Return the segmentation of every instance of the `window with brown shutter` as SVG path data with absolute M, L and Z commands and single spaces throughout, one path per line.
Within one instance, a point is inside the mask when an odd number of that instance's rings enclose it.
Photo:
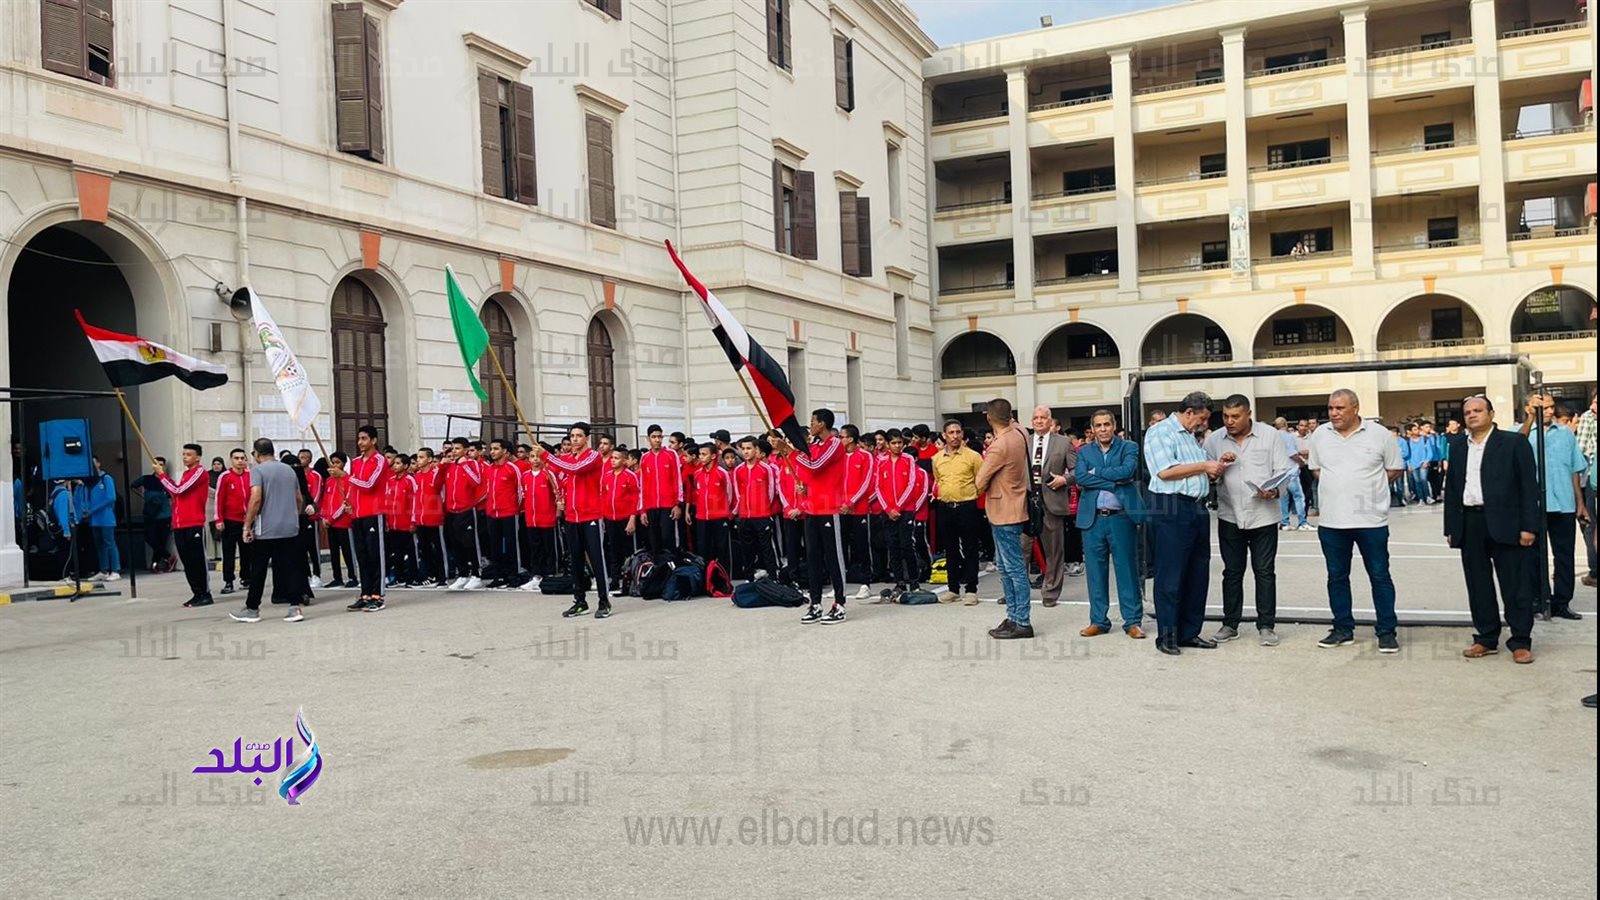
M 856 210 L 858 219 L 857 230 L 858 264 L 856 275 L 860 277 L 870 277 L 873 271 L 872 252 L 871 203 L 868 197 L 857 197 Z
M 815 176 L 813 172 L 797 170 L 794 174 L 795 183 L 794 222 L 794 244 L 792 255 L 802 259 L 814 260 L 818 258 L 817 221 L 815 190 Z
M 792 58 L 790 21 L 792 0 L 766 0 L 768 57 L 771 62 L 786 69 L 792 69 Z
M 530 86 L 515 82 L 512 86 L 512 107 L 514 114 L 515 159 L 514 168 L 516 179 L 514 199 L 528 205 L 537 205 L 538 197 L 536 154 L 533 102 L 533 91 Z
M 489 337 L 489 344 L 507 378 L 503 382 L 494 366 L 494 361 L 487 354 L 480 360 L 478 377 L 488 396 L 482 407 L 482 414 L 486 421 L 498 426 L 509 426 L 514 434 L 517 421 L 515 406 L 511 398 L 517 386 L 516 337 L 513 324 L 503 304 L 515 302 L 503 294 L 487 299 L 480 311 L 480 318 Z
M 508 165 L 504 138 L 509 129 L 504 104 L 503 80 L 495 74 L 479 69 L 478 82 L 480 113 L 480 141 L 484 192 L 494 196 L 509 197 L 508 188 L 512 180 Z
M 41 46 L 43 67 L 48 70 L 108 85 L 114 84 L 114 21 L 111 0 L 44 0 L 41 4 Z
M 589 380 L 590 423 L 594 425 L 614 425 L 617 420 L 615 353 L 613 339 L 605 322 L 598 315 L 588 323 L 587 349 Z
M 849 111 L 854 110 L 853 41 L 840 34 L 835 33 L 834 38 L 834 57 L 836 105 L 843 110 Z
M 857 196 L 855 191 L 840 191 L 839 196 L 840 245 L 841 249 L 841 271 L 846 274 L 859 275 L 859 246 Z
M 532 87 L 511 82 L 491 72 L 479 69 L 478 82 L 480 110 L 480 140 L 485 193 L 533 205 L 537 205 L 537 182 L 534 146 L 533 103 Z
M 370 423 L 379 430 L 380 436 L 387 436 L 386 354 L 384 339 L 385 321 L 376 296 L 362 281 L 349 275 L 335 289 L 332 303 L 331 330 L 333 358 L 332 370 L 335 399 L 335 440 L 338 447 L 355 447 L 357 428 Z
M 599 115 L 587 114 L 585 118 L 589 190 L 590 222 L 605 227 L 616 228 L 613 137 L 613 129 L 611 121 Z
M 789 213 L 792 208 L 792 189 L 788 182 L 789 171 L 780 160 L 774 159 L 772 163 L 772 197 L 773 201 L 775 250 L 786 254 L 791 252 L 792 242 L 790 235 L 790 218 Z
M 362 3 L 336 3 L 332 8 L 336 133 L 338 150 L 381 162 L 385 156 L 385 141 L 383 121 L 381 40 L 375 18 L 365 14 Z
M 581 0 L 581 2 L 600 10 L 616 20 L 621 20 L 622 16 L 622 0 Z

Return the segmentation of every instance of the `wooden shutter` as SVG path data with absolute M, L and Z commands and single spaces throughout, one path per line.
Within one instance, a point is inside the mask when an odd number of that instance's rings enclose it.
M 598 316 L 589 323 L 587 342 L 589 378 L 590 422 L 597 425 L 611 425 L 616 423 L 616 385 L 614 345 L 607 325 Z
M 514 199 L 529 205 L 537 205 L 538 193 L 533 101 L 533 92 L 531 86 L 517 83 L 512 85 L 512 105 L 514 120 L 516 191 Z
M 512 197 L 504 181 L 504 149 L 501 144 L 500 123 L 499 78 L 495 74 L 479 69 L 477 78 L 478 82 L 480 113 L 480 138 L 484 192 L 493 196 Z
M 334 61 L 333 74 L 335 95 L 337 146 L 341 152 L 363 153 L 369 150 L 370 144 L 366 70 L 365 19 L 361 3 L 340 3 L 332 6 L 332 28 Z
M 803 259 L 814 260 L 818 258 L 817 221 L 815 191 L 815 174 L 808 171 L 795 171 L 795 246 L 792 254 Z
M 114 24 L 111 0 L 82 0 L 85 49 L 84 63 L 85 69 L 84 77 L 90 80 L 109 85 L 114 82 Z
M 775 158 L 772 162 L 772 192 L 774 216 L 774 226 L 775 250 L 784 253 L 792 252 L 792 248 L 785 246 L 783 207 L 783 163 Z
M 366 15 L 363 29 L 365 52 L 366 92 L 369 143 L 368 158 L 376 162 L 383 162 L 385 157 L 385 139 L 383 123 L 382 78 L 382 46 L 375 18 Z
M 868 277 L 872 275 L 873 268 L 872 257 L 872 235 L 870 205 L 870 198 L 860 196 L 856 201 L 858 220 L 857 230 L 858 268 L 855 274 L 861 277 Z
M 388 432 L 384 336 L 385 324 L 379 303 L 368 287 L 354 277 L 346 277 L 335 290 L 332 308 L 332 332 L 335 433 L 338 444 L 347 447 L 354 446 L 357 428 L 364 424 L 371 424 L 378 428 L 381 435 Z
M 839 196 L 840 241 L 841 249 L 841 269 L 844 274 L 859 275 L 859 246 L 857 196 L 855 191 L 840 191 Z
M 608 15 L 617 20 L 621 20 L 622 16 L 622 0 L 603 0 L 602 8 Z
M 782 65 L 782 36 L 780 31 L 779 6 L 780 0 L 766 0 L 766 25 L 767 47 L 769 61 L 775 64 Z
M 587 153 L 591 223 L 605 227 L 616 228 L 614 176 L 613 164 L 612 123 L 604 117 L 591 114 L 586 116 Z
M 44 69 L 83 78 L 86 74 L 85 61 L 84 18 L 79 0 L 43 0 L 41 7 L 41 46 Z
M 853 101 L 850 81 L 851 43 L 845 36 L 835 33 L 833 37 L 834 47 L 834 74 L 836 101 L 838 107 L 847 111 L 853 109 Z
M 782 13 L 780 17 L 780 29 L 781 53 L 782 65 L 787 69 L 793 70 L 793 55 L 791 37 L 791 21 L 793 17 L 794 5 L 794 0 L 780 0 Z

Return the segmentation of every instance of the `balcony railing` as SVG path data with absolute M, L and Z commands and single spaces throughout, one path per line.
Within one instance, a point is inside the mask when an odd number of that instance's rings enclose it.
M 1134 95 L 1146 95 L 1166 92 L 1201 86 L 1222 84 L 1224 79 L 1220 76 L 1208 76 L 1184 81 L 1143 87 L 1134 91 Z
M 1563 238 L 1589 235 L 1592 231 L 1589 226 L 1542 229 L 1520 232 L 1515 232 L 1508 235 L 1509 241 L 1525 241 L 1556 238 Z
M 1014 279 L 990 284 L 980 285 L 954 286 L 940 285 L 939 296 L 947 296 L 999 291 L 1013 290 L 1015 286 Z
M 1385 148 L 1373 151 L 1373 158 L 1427 152 L 1457 148 L 1471 147 L 1475 145 L 1475 141 L 1471 139 L 1456 140 L 1427 143 L 1421 142 L 1402 147 Z
M 1054 375 L 1070 375 L 1088 372 L 1103 372 L 1107 370 L 1114 370 L 1120 368 L 1120 358 L 1114 355 L 1098 357 L 1073 357 L 1068 359 L 1066 368 L 1045 368 L 1042 364 L 1037 369 L 1037 373 L 1041 376 Z
M 995 110 L 972 112 L 935 119 L 932 123 L 934 127 L 993 119 L 1004 118 L 1009 114 L 1005 111 Z
M 1527 333 L 1513 336 L 1513 343 L 1546 342 L 1557 341 L 1580 340 L 1595 341 L 1598 332 L 1594 329 L 1586 330 L 1557 332 Z
M 1341 155 L 1331 155 L 1325 157 L 1252 165 L 1248 171 L 1252 172 L 1275 171 L 1317 166 L 1347 161 L 1348 157 Z
M 1282 359 L 1312 356 L 1325 356 L 1353 354 L 1356 348 L 1352 345 L 1314 344 L 1305 344 L 1287 348 L 1282 348 L 1264 351 L 1260 350 L 1256 351 L 1254 355 L 1257 360 Z
M 1471 36 L 1447 40 L 1372 51 L 1368 54 L 1369 59 L 1374 59 L 1420 52 L 1437 49 L 1468 45 L 1472 43 Z
M 1462 247 L 1470 247 L 1479 245 L 1479 240 L 1475 238 L 1455 238 L 1451 239 L 1440 239 L 1424 240 L 1375 246 L 1375 251 L 1379 253 L 1416 251 Z
M 1587 27 L 1587 23 L 1583 21 L 1577 21 L 1506 31 L 1501 34 L 1501 39 L 1507 39 L 1581 29 Z
M 1286 263 L 1294 263 L 1318 261 L 1351 256 L 1350 249 L 1336 249 L 1334 250 L 1319 250 L 1309 251 L 1301 255 L 1287 254 L 1253 258 L 1252 263 L 1256 265 Z
M 1107 185 L 1103 186 L 1093 186 L 1056 192 L 1033 194 L 1032 200 L 1047 200 L 1073 196 L 1082 196 L 1094 194 L 1110 193 L 1115 191 L 1115 185 Z
M 1229 268 L 1229 263 L 1226 259 L 1221 261 L 1199 262 L 1140 269 L 1139 273 L 1141 277 L 1167 274 L 1221 270 Z
M 1476 347 L 1485 345 L 1485 340 L 1482 336 L 1450 339 L 1422 340 L 1400 342 L 1382 343 L 1377 347 L 1380 352 L 1454 348 L 1461 347 Z
M 1561 135 L 1592 131 L 1594 126 L 1590 124 L 1575 125 L 1556 127 L 1547 129 L 1529 130 L 1514 130 L 1506 134 L 1506 140 L 1511 141 L 1541 137 Z
M 1113 98 L 1110 94 L 1104 94 L 1037 105 L 1030 107 L 1030 112 L 1035 112 L 1065 108 L 1109 101 Z
M 1142 359 L 1142 365 L 1149 366 L 1185 365 L 1232 362 L 1233 358 L 1231 351 L 1219 353 L 1183 354 L 1147 354 Z
M 1137 186 L 1142 187 L 1225 178 L 1227 173 L 1223 171 L 1218 172 L 1192 172 L 1181 175 L 1150 179 L 1141 179 L 1137 181 Z
M 1034 282 L 1036 287 L 1044 287 L 1092 281 L 1116 279 L 1119 274 L 1113 269 L 1112 271 L 1038 279 Z
M 1253 70 L 1247 73 L 1248 77 L 1273 75 L 1291 72 L 1310 70 L 1342 64 L 1346 61 L 1342 55 L 1319 60 L 1313 60 L 1281 66 Z
M 981 200 L 950 204 L 940 204 L 935 207 L 935 212 L 940 213 L 994 206 L 1006 206 L 1011 204 L 1011 198 L 1000 197 L 986 200 Z

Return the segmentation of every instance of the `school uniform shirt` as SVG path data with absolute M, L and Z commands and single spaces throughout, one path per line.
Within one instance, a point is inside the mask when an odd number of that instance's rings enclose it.
M 171 528 L 178 530 L 203 526 L 206 522 L 206 508 L 210 493 L 210 485 L 207 470 L 197 465 L 183 471 L 175 482 L 165 471 L 160 477 L 161 485 L 172 498 Z
M 438 465 L 434 465 L 412 476 L 417 486 L 415 494 L 414 512 L 415 524 L 419 527 L 438 527 L 444 524 L 444 503 L 442 494 L 444 485 L 443 469 Z
M 599 520 L 602 513 L 601 480 L 604 465 L 602 456 L 591 448 L 580 454 L 546 455 L 546 463 L 568 476 L 562 481 L 566 521 L 576 523 L 584 523 Z
M 745 462 L 733 470 L 734 487 L 738 500 L 736 516 L 743 519 L 762 519 L 769 518 L 778 513 L 777 472 L 765 462 Z
M 478 461 L 469 459 L 442 462 L 439 467 L 444 481 L 444 508 L 447 513 L 457 514 L 471 511 L 476 505 L 483 476 L 482 468 Z
M 250 490 L 250 481 L 248 469 L 243 474 L 228 470 L 219 477 L 217 485 L 216 504 L 216 522 L 243 523 Z
M 807 514 L 824 516 L 837 514 L 843 504 L 844 494 L 845 453 L 839 440 L 831 435 L 825 439 L 811 444 L 805 451 L 792 454 L 800 481 L 806 486 L 806 493 L 803 500 Z
M 641 457 L 638 473 L 641 484 L 643 510 L 663 509 L 681 505 L 684 500 L 683 460 L 676 453 L 668 449 L 647 450 Z
M 385 485 L 386 500 L 384 513 L 386 527 L 390 530 L 400 532 L 410 531 L 414 524 L 414 503 L 417 484 L 411 475 L 390 476 Z
M 549 468 L 529 469 L 521 474 L 522 508 L 525 526 L 536 528 L 555 528 L 558 519 L 556 497 L 560 487 L 555 473 Z
M 390 471 L 382 453 L 375 452 L 368 456 L 356 457 L 350 461 L 347 485 L 354 518 L 358 519 L 380 515 L 384 512 L 385 499 L 384 490 Z
M 348 496 L 348 477 L 343 476 L 335 478 L 331 477 L 325 480 L 318 506 L 320 515 L 330 527 L 347 528 L 352 525 L 352 517 L 345 507 Z
M 630 517 L 643 512 L 641 490 L 638 476 L 626 467 L 620 470 L 612 468 L 606 470 L 601 477 L 601 488 L 604 516 L 608 521 L 623 522 Z
M 873 454 L 863 448 L 858 447 L 847 455 L 844 488 L 848 507 L 847 514 L 858 516 L 869 514 L 874 493 L 876 461 Z
M 708 521 L 724 520 L 730 518 L 737 503 L 737 494 L 733 479 L 727 470 L 717 464 L 701 469 L 695 476 L 696 519 Z
M 490 518 L 503 518 L 515 516 L 519 508 L 518 493 L 518 469 L 508 461 L 489 464 L 484 470 L 484 496 L 483 507 Z
M 916 488 L 918 467 L 915 458 L 902 452 L 899 456 L 891 455 L 878 467 L 875 482 L 875 491 L 879 504 L 885 509 L 903 513 L 912 511 L 915 507 L 913 496 Z

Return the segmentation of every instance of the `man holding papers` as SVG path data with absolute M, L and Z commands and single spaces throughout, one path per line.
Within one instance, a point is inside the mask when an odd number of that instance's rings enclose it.
M 1219 643 L 1236 639 L 1242 618 L 1244 573 L 1247 557 L 1254 575 L 1258 633 L 1262 646 L 1277 646 L 1279 639 L 1275 632 L 1276 593 L 1275 566 L 1279 532 L 1279 490 L 1289 477 L 1298 477 L 1298 468 L 1291 464 L 1285 445 L 1274 428 L 1253 420 L 1249 399 L 1235 393 L 1222 403 L 1224 429 L 1210 433 L 1203 446 L 1209 458 L 1230 463 L 1218 479 L 1218 541 L 1223 563 L 1223 623 L 1213 638 Z

